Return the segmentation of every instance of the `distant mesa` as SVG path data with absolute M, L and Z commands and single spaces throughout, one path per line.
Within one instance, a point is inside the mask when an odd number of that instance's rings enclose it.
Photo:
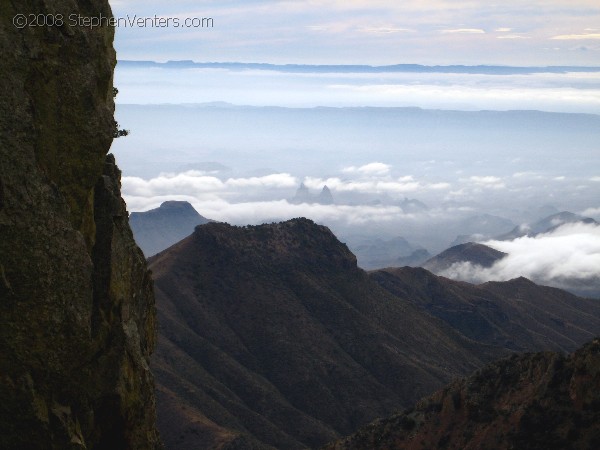
M 425 262 L 422 267 L 434 273 L 440 273 L 448 269 L 453 265 L 457 263 L 466 262 L 486 268 L 492 267 L 498 261 L 507 256 L 507 254 L 482 244 L 470 242 L 451 247 Z
M 333 196 L 330 190 L 326 184 L 318 195 L 313 195 L 303 182 L 301 183 L 295 195 L 290 202 L 294 204 L 300 204 L 304 203 L 311 204 L 316 204 L 331 205 L 335 204 Z
M 591 218 L 578 215 L 567 211 L 563 211 L 546 217 L 532 224 L 523 224 L 516 227 L 508 233 L 500 235 L 495 238 L 498 240 L 513 240 L 524 236 L 534 237 L 540 234 L 547 233 L 552 231 L 563 225 L 568 224 L 582 223 L 587 224 L 598 224 L 598 222 Z
M 129 217 L 129 222 L 136 242 L 147 258 L 154 255 L 176 243 L 192 233 L 196 226 L 210 222 L 210 220 L 200 215 L 188 201 L 166 201 L 158 208 L 143 212 L 132 212 Z

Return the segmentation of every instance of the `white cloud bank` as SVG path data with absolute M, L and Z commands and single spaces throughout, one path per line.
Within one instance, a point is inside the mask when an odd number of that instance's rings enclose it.
M 563 196 L 573 195 L 574 200 L 583 198 L 581 191 L 556 179 L 555 175 L 525 174 L 500 176 L 487 173 L 454 175 L 446 174 L 449 178 L 424 175 L 418 176 L 410 175 L 387 163 L 376 161 L 363 164 L 343 165 L 331 177 L 301 176 L 283 172 L 266 173 L 260 176 L 190 170 L 179 173 L 164 173 L 150 179 L 128 176 L 122 178 L 122 191 L 130 211 L 145 211 L 157 207 L 166 200 L 180 200 L 190 202 L 200 214 L 214 220 L 243 225 L 285 220 L 302 216 L 332 227 L 335 231 L 348 234 L 359 233 L 377 236 L 401 236 L 419 243 L 433 253 L 442 251 L 462 233 L 479 233 L 485 236 L 494 236 L 511 230 L 512 223 L 504 230 L 474 229 L 465 230 L 465 222 L 474 215 L 485 213 L 504 217 L 504 212 L 521 208 L 526 216 L 532 206 L 539 206 L 544 196 L 556 189 Z M 455 267 L 446 275 L 484 281 L 488 279 L 507 279 L 522 275 L 547 284 L 559 275 L 540 276 L 529 264 L 514 258 L 534 256 L 550 262 L 543 252 L 555 241 L 549 238 L 527 238 L 513 243 L 491 243 L 511 255 L 508 266 L 494 266 L 494 271 L 483 272 L 477 267 Z M 298 204 L 292 200 L 301 182 L 310 190 L 314 203 L 307 202 Z M 316 203 L 318 194 L 326 184 L 331 191 L 336 204 L 324 205 Z M 582 201 L 577 209 L 587 216 L 597 217 L 599 210 L 595 202 Z M 561 261 L 567 260 L 566 256 L 552 249 L 551 254 Z M 573 238 L 570 236 L 555 238 L 559 243 Z M 584 266 L 597 268 L 588 261 L 582 259 Z M 420 200 L 416 202 L 407 201 L 407 197 Z M 590 245 L 597 241 L 588 238 Z M 584 181 L 593 184 L 587 176 Z M 515 245 L 508 250 L 505 245 Z M 545 267 L 540 272 L 548 273 Z
M 286 173 L 277 173 L 259 177 L 233 178 L 222 180 L 214 176 L 208 175 L 204 172 L 192 170 L 175 174 L 162 174 L 157 177 L 147 180 L 137 177 L 122 177 L 123 191 L 129 196 L 142 197 L 177 195 L 185 195 L 203 198 L 210 194 L 226 193 L 231 190 L 251 188 L 291 188 L 298 185 L 298 179 Z
M 581 293 L 588 291 L 593 293 L 600 292 L 600 225 L 578 223 L 564 225 L 551 232 L 532 237 L 523 237 L 510 241 L 488 241 L 483 244 L 509 254 L 488 269 L 468 262 L 456 263 L 440 274 L 446 277 L 479 283 L 489 281 L 504 281 L 523 276 L 540 284 L 553 286 Z

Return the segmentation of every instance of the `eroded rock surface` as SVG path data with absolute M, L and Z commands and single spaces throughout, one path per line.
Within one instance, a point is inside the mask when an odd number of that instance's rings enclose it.
M 112 157 L 106 157 L 114 132 L 112 75 L 115 63 L 112 28 L 48 27 L 14 27 L 13 18 L 18 14 L 62 14 L 66 19 L 71 13 L 90 17 L 111 16 L 108 0 L 77 2 L 56 0 L 32 1 L 0 3 L 0 189 L 0 448 L 7 449 L 143 449 L 157 448 L 152 377 L 147 363 L 154 344 L 154 303 L 151 283 L 143 256 L 131 237 L 124 203 L 119 195 L 120 175 Z

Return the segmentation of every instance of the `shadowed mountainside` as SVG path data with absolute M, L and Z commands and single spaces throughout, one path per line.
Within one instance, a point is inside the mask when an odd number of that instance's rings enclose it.
M 280 448 L 315 447 L 411 403 L 455 377 L 464 375 L 504 352 L 468 340 L 441 321 L 426 314 L 418 307 L 391 295 L 370 279 L 356 264 L 355 256 L 327 229 L 303 218 L 282 223 L 252 227 L 237 227 L 214 223 L 197 227 L 193 235 L 149 260 L 154 275 L 161 332 L 154 367 L 158 383 L 159 427 L 167 447 L 180 449 L 193 448 L 197 439 L 214 444 L 243 436 Z
M 409 301 L 434 316 L 443 320 L 462 334 L 476 341 L 517 351 L 551 350 L 560 351 L 572 351 L 582 344 L 600 335 L 600 301 L 581 298 L 559 289 L 537 285 L 523 277 L 505 282 L 490 282 L 479 285 L 474 285 L 437 276 L 421 268 L 404 267 L 387 269 L 371 272 L 371 278 L 393 294 Z
M 372 423 L 352 436 L 326 446 L 327 450 L 392 449 L 421 450 L 436 448 L 453 448 L 471 450 L 487 448 L 502 449 L 537 449 L 541 450 L 592 449 L 600 447 L 600 340 L 596 339 L 569 356 L 552 353 L 515 355 L 487 366 L 467 379 L 453 383 L 401 414 Z
M 523 280 L 474 286 L 437 277 L 422 269 L 391 269 L 368 274 L 356 267 L 356 258 L 328 229 L 305 219 L 296 219 L 284 223 L 241 228 L 218 223 L 199 226 L 191 236 L 149 260 L 154 275 L 160 324 L 160 337 L 154 365 L 158 388 L 159 428 L 168 448 L 192 449 L 200 442 L 207 446 L 234 445 L 238 448 L 266 447 L 287 448 L 314 447 L 352 431 L 377 417 L 385 417 L 449 382 L 513 350 L 574 349 L 599 332 L 600 312 L 588 301 Z M 559 310 L 554 314 L 542 310 L 544 297 Z

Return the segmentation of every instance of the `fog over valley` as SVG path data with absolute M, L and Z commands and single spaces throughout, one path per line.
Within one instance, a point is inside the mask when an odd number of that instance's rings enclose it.
M 552 259 L 532 248 L 551 249 L 559 245 L 590 272 L 600 272 L 595 231 L 585 234 L 586 256 L 580 259 L 574 246 L 564 244 L 583 236 L 574 229 L 563 230 L 560 238 L 527 237 L 494 245 L 497 237 L 562 211 L 600 220 L 600 109 L 600 75 L 593 69 L 572 72 L 542 68 L 519 74 L 519 68 L 460 68 L 461 73 L 455 68 L 416 68 L 430 73 L 388 72 L 366 67 L 275 66 L 266 70 L 239 65 L 233 68 L 184 68 L 170 63 L 158 68 L 149 63 L 128 63 L 116 71 L 120 89 L 116 118 L 131 134 L 112 145 L 123 172 L 123 192 L 130 211 L 147 211 L 169 200 L 187 200 L 204 217 L 237 225 L 269 223 L 303 216 L 330 227 L 358 257 L 359 266 L 369 268 L 418 264 L 449 247 L 469 241 L 482 242 L 511 254 L 502 264 L 483 270 L 468 261 L 444 270 L 445 276 L 479 282 L 526 276 L 543 283 L 570 288 L 570 275 L 555 270 L 565 258 Z M 563 255 L 560 251 L 547 250 L 554 255 Z M 526 264 L 521 255 L 530 255 Z

